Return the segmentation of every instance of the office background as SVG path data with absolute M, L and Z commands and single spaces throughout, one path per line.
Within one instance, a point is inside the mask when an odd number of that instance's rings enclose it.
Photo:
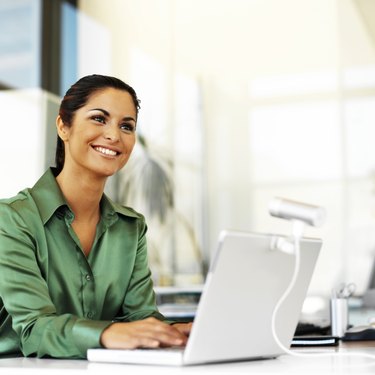
M 327 220 L 323 228 L 308 228 L 305 235 L 323 238 L 324 245 L 310 289 L 310 295 L 329 295 L 332 288 L 340 282 L 355 282 L 359 294 L 366 289 L 375 253 L 375 3 L 371 0 L 89 0 L 74 1 L 54 0 L 0 0 L 0 104 L 2 139 L 0 197 L 7 197 L 27 186 L 31 186 L 49 165 L 53 164 L 55 139 L 54 123 L 61 96 L 74 81 L 83 75 L 95 73 L 115 75 L 135 87 L 141 100 L 137 145 L 130 162 L 120 174 L 110 180 L 107 192 L 114 198 L 143 212 L 149 224 L 150 259 L 156 285 L 193 285 L 202 283 L 221 228 L 290 234 L 291 224 L 269 216 L 267 204 L 275 195 L 323 206 L 327 209 Z

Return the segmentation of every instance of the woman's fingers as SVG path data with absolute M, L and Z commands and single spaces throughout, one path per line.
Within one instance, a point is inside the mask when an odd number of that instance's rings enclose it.
M 148 347 L 153 348 L 161 346 L 177 346 L 184 345 L 187 340 L 187 335 L 175 327 L 167 324 L 154 318 L 148 318 L 144 320 L 126 323 L 114 323 L 104 330 L 101 337 L 101 342 L 104 347 L 111 348 L 133 349 L 139 347 Z
M 176 328 L 186 336 L 189 336 L 192 326 L 192 325 L 191 321 L 190 323 L 177 323 L 172 326 Z

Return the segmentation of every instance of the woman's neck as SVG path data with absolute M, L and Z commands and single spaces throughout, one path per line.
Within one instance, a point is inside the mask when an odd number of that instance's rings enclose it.
M 60 174 L 55 178 L 64 196 L 75 215 L 76 219 L 83 219 L 88 220 L 91 218 L 96 218 L 99 213 L 99 204 L 103 194 L 106 180 L 104 177 L 100 179 L 87 175 L 85 175 L 70 173 L 63 169 Z

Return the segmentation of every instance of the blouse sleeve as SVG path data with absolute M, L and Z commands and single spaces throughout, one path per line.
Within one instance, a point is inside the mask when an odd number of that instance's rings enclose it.
M 139 235 L 137 251 L 132 274 L 123 305 L 123 316 L 117 318 L 117 320 L 126 321 L 132 321 L 144 319 L 148 317 L 154 317 L 160 320 L 165 320 L 164 316 L 158 311 L 151 273 L 148 263 L 147 246 L 146 236 L 147 226 L 144 219 L 139 220 Z

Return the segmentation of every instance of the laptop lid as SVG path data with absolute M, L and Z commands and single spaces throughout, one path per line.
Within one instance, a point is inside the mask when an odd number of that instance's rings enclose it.
M 271 321 L 274 308 L 291 281 L 295 264 L 295 256 L 278 250 L 272 250 L 272 244 L 279 235 L 236 232 L 225 231 L 220 234 L 219 246 L 210 268 L 198 308 L 192 331 L 184 355 L 184 363 L 198 363 L 275 357 L 283 353 L 273 338 Z M 300 256 L 300 269 L 295 287 L 281 306 L 276 317 L 276 330 L 278 337 L 285 347 L 289 347 L 294 334 L 321 246 L 321 240 L 304 238 L 301 243 Z
M 199 364 L 276 357 L 282 353 L 272 334 L 271 324 L 273 311 L 278 301 L 290 283 L 294 270 L 295 256 L 271 248 L 277 235 L 224 231 L 220 234 L 218 247 L 210 267 L 198 306 L 192 330 L 186 347 L 182 354 L 170 351 L 162 355 L 163 349 L 129 350 L 88 349 L 88 357 L 89 361 L 177 365 Z M 304 238 L 301 242 L 300 261 L 300 269 L 295 286 L 281 307 L 276 317 L 276 329 L 278 337 L 285 347 L 289 347 L 295 331 L 306 294 L 320 250 L 321 240 Z

